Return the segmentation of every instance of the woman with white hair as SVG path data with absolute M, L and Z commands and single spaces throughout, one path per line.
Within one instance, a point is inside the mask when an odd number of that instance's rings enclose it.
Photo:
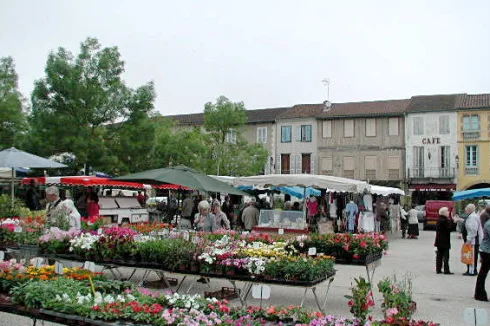
M 452 219 L 450 219 L 450 213 L 448 207 L 441 207 L 439 210 L 439 218 L 436 225 L 436 236 L 434 245 L 437 249 L 436 256 L 436 273 L 441 274 L 443 270 L 445 274 L 455 274 L 450 272 L 449 263 L 449 254 L 451 246 L 450 239 L 450 233 L 452 230 Z
M 194 224 L 199 232 L 200 231 L 212 232 L 217 230 L 216 220 L 215 215 L 210 212 L 210 205 L 206 200 L 199 202 L 198 207 L 198 213 L 195 214 L 194 220 Z
M 230 230 L 230 222 L 228 218 L 225 213 L 221 210 L 221 206 L 219 202 L 215 201 L 213 201 L 212 208 L 212 212 L 215 216 L 215 222 L 218 229 L 222 228 L 228 230 Z

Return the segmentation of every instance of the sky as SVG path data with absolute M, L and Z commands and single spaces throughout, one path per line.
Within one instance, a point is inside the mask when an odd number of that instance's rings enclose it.
M 243 101 L 247 109 L 282 107 L 306 103 L 321 103 L 327 99 L 327 89 L 322 82 L 326 77 L 330 80 L 329 99 L 333 103 L 408 98 L 414 95 L 462 93 L 490 93 L 490 18 L 490 1 L 416 0 L 407 1 L 263 0 L 234 1 L 230 0 L 180 1 L 70 0 L 0 0 L 0 57 L 13 56 L 19 77 L 19 87 L 24 96 L 29 97 L 35 80 L 43 77 L 48 54 L 61 46 L 78 55 L 80 43 L 88 37 L 96 37 L 104 47 L 117 46 L 125 63 L 123 78 L 128 86 L 135 88 L 153 80 L 157 93 L 155 108 L 163 115 L 203 112 L 205 103 L 224 95 L 233 101 Z

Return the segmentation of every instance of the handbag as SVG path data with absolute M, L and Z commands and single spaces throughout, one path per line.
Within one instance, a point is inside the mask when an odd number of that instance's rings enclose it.
M 474 263 L 474 248 L 472 245 L 465 243 L 462 245 L 461 252 L 461 262 L 464 264 L 469 265 L 473 265 Z

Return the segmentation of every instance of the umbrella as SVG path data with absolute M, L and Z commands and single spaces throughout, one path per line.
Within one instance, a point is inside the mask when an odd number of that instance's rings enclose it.
M 479 189 L 475 189 L 462 191 L 457 191 L 453 193 L 453 200 L 456 201 L 460 200 L 476 198 L 481 197 L 490 197 L 490 188 L 483 188 Z
M 216 192 L 240 195 L 246 196 L 248 194 L 224 182 L 215 179 L 183 165 L 179 166 L 149 170 L 115 178 L 115 180 L 138 182 L 152 184 L 159 184 L 166 183 L 175 184 L 198 190 L 210 192 Z
M 19 150 L 13 147 L 0 151 L 0 167 L 7 167 L 12 169 L 12 185 L 11 189 L 12 203 L 14 199 L 14 184 L 15 168 L 23 167 L 32 168 L 61 168 L 66 167 L 66 165 L 32 154 Z

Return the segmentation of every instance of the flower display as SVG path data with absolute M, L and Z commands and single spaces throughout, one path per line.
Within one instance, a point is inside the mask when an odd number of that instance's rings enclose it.
M 396 319 L 409 320 L 415 311 L 416 307 L 415 303 L 412 298 L 412 284 L 411 280 L 407 275 L 404 279 L 399 279 L 395 276 L 392 278 L 384 278 L 378 282 L 378 289 L 383 296 L 383 301 L 382 308 L 386 318 L 396 320 Z
M 370 310 L 374 305 L 373 294 L 371 288 L 371 284 L 362 277 L 357 278 L 354 279 L 356 285 L 351 287 L 352 295 L 346 295 L 345 297 L 349 299 L 348 304 L 350 308 L 351 313 L 362 321 L 366 320 L 369 314 Z
M 96 231 L 103 226 L 103 217 L 99 216 L 91 216 L 87 217 L 82 217 L 81 220 L 81 226 L 83 230 L 94 231 Z
M 70 246 L 69 251 L 74 253 L 84 258 L 90 258 L 93 254 L 95 250 L 95 247 L 98 241 L 100 236 L 88 233 L 83 233 L 78 236 L 70 240 Z
M 44 234 L 39 239 L 39 243 L 41 248 L 44 253 L 53 254 L 60 253 L 64 253 L 68 251 L 70 247 L 70 240 L 76 237 L 81 234 L 80 230 L 76 228 L 72 228 L 67 231 L 60 229 L 56 227 L 51 228 L 46 230 Z

